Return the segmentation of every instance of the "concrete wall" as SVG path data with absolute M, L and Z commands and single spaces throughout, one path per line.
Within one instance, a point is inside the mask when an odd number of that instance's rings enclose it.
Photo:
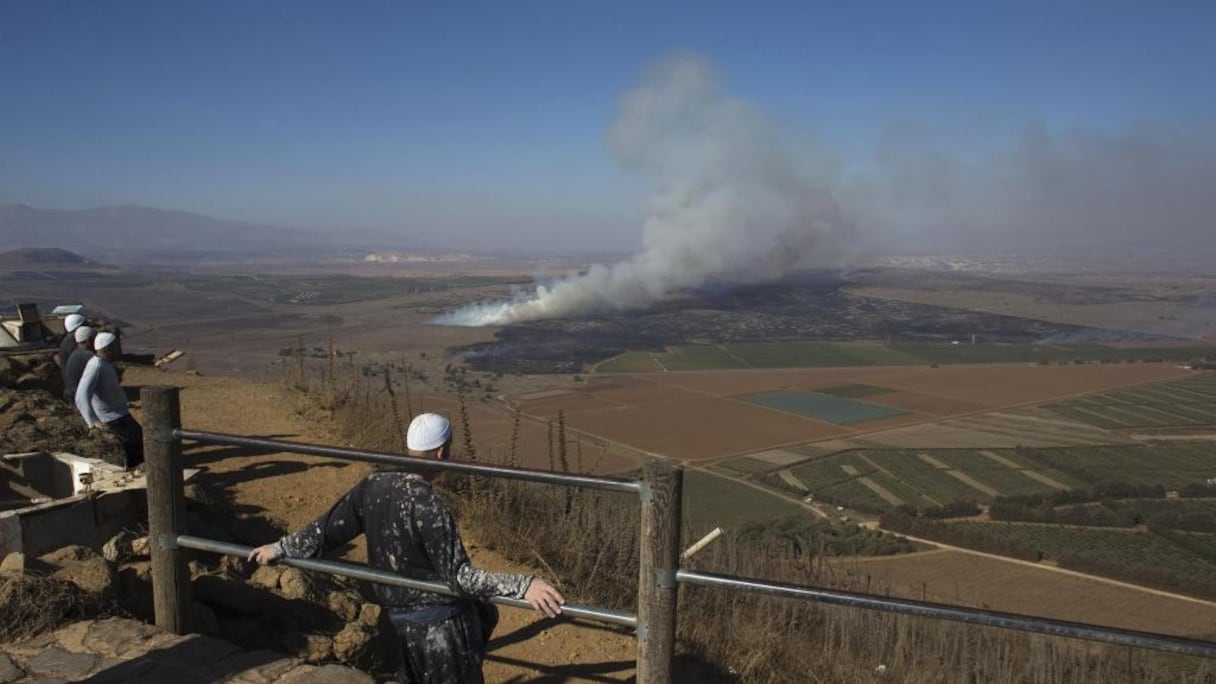
M 146 520 L 146 492 L 140 488 L 95 494 L 81 494 L 18 510 L 0 512 L 0 558 L 11 552 L 18 551 L 25 553 L 27 557 L 35 557 L 67 545 L 78 544 L 97 549 L 112 536 L 124 528 L 133 526 Z

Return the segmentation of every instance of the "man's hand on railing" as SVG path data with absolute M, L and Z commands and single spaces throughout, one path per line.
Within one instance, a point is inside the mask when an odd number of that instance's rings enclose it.
M 526 591 L 524 597 L 533 608 L 549 617 L 555 617 L 562 612 L 561 606 L 566 602 L 564 598 L 551 584 L 540 578 L 533 578 Z
M 261 565 L 268 565 L 281 557 L 276 544 L 268 544 L 253 549 L 248 556 L 248 560 L 256 562 Z

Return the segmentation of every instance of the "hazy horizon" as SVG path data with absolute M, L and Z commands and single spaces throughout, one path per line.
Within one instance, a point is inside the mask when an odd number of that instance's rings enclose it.
M 368 6 L 217 3 L 190 7 L 139 1 L 106 7 L 54 2 L 0 6 L 0 74 L 8 85 L 0 135 L 0 202 L 66 209 L 132 205 L 187 211 L 230 221 L 294 228 L 323 236 L 373 235 L 455 250 L 643 253 L 657 187 L 655 175 L 612 148 L 612 127 L 634 83 L 674 57 L 704 64 L 731 105 L 765 121 L 765 139 L 798 179 L 837 204 L 851 250 L 929 253 L 1125 245 L 1216 246 L 1215 89 L 1207 65 L 1216 62 L 1216 46 L 1204 36 L 1216 9 L 1198 2 L 1168 9 L 1108 4 L 1101 13 L 1044 3 L 998 8 L 946 3 L 933 8 L 809 6 L 789 2 L 731 10 L 701 6 L 576 8 L 557 3 L 518 8 Z M 647 144 L 666 146 L 691 134 L 677 127 L 654 131 Z

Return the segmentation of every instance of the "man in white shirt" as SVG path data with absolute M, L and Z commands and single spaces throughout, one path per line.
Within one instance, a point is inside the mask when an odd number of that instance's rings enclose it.
M 117 354 L 116 336 L 109 332 L 99 332 L 94 339 L 94 347 L 96 354 L 86 365 L 75 394 L 75 404 L 90 429 L 107 429 L 114 433 L 123 445 L 126 457 L 125 466 L 129 469 L 143 464 L 143 439 L 142 426 L 128 413 L 126 396 L 113 363 Z

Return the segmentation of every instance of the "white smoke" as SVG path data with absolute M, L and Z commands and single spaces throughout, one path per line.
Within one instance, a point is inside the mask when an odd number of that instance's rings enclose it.
M 778 277 L 809 254 L 810 249 L 827 250 L 846 226 L 828 189 L 816 186 L 788 157 L 776 126 L 750 104 L 723 94 L 710 67 L 700 59 L 685 56 L 666 60 L 654 66 L 640 85 L 622 98 L 617 116 L 606 132 L 606 144 L 625 168 L 648 176 L 655 184 L 650 213 L 644 225 L 642 250 L 631 259 L 608 266 L 597 264 L 584 272 L 536 289 L 512 301 L 479 303 L 445 315 L 435 322 L 451 325 L 485 326 L 646 306 L 676 289 L 699 286 L 711 278 L 758 280 Z

